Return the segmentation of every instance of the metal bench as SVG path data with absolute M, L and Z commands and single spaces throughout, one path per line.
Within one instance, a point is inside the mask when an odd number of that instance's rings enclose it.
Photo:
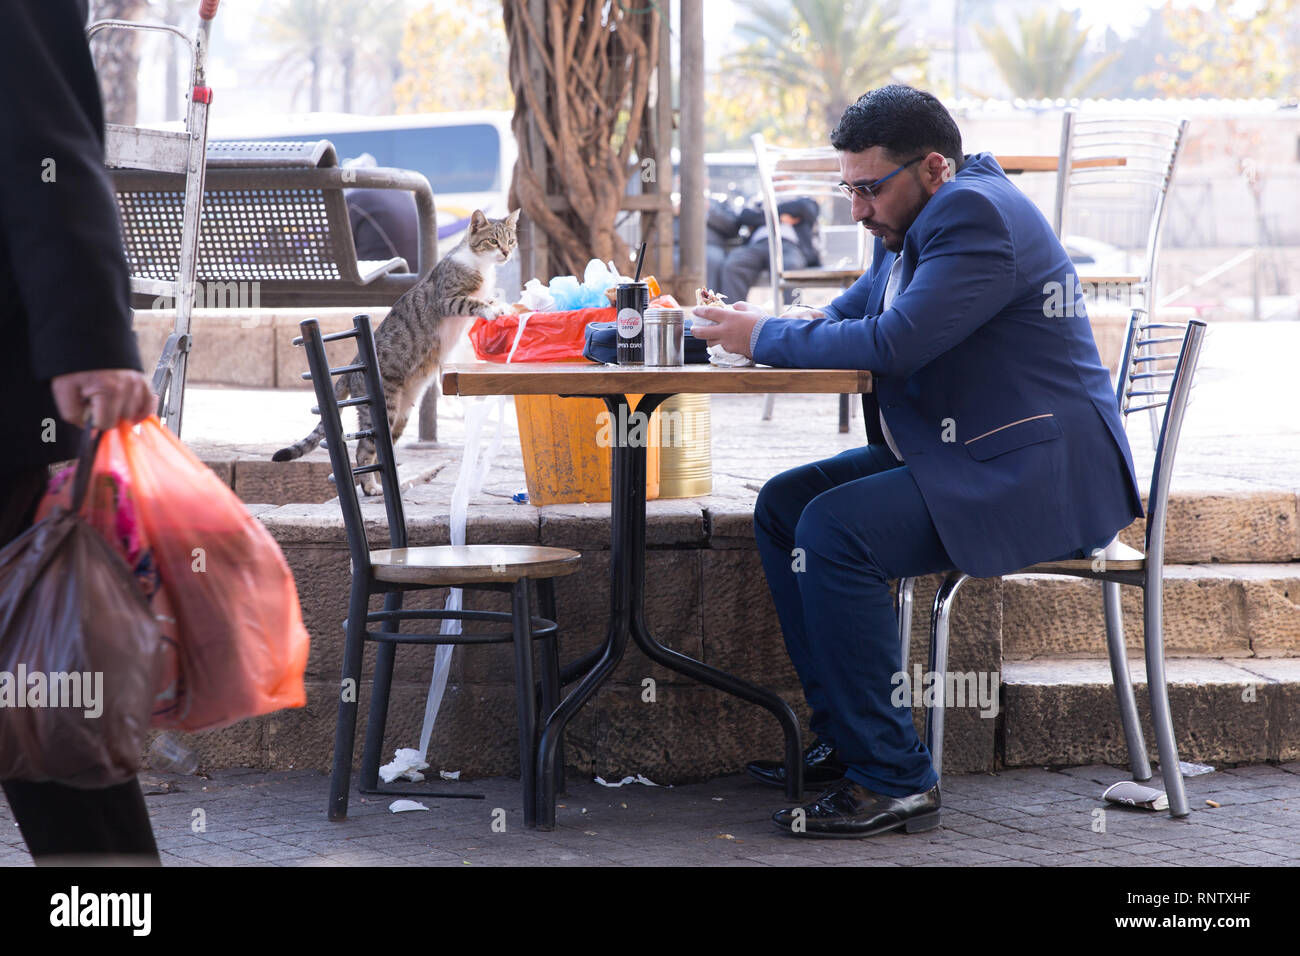
M 432 192 L 426 178 L 417 172 L 385 168 L 341 169 L 332 143 L 322 142 L 233 142 L 208 144 L 195 293 L 213 289 L 240 294 L 253 287 L 259 307 L 389 306 L 432 270 L 437 257 L 436 214 Z M 171 297 L 179 262 L 184 196 L 184 174 L 135 169 L 111 170 L 122 218 L 124 238 L 132 277 L 132 306 L 147 309 Z M 409 264 L 400 258 L 358 261 L 350 225 L 344 189 L 400 189 L 413 193 L 419 218 L 419 263 Z
M 432 271 L 438 255 L 436 212 L 431 188 L 425 176 L 412 171 L 384 168 L 341 169 L 332 143 L 324 139 L 316 142 L 244 141 L 207 144 L 194 293 L 186 301 L 211 308 L 346 307 L 358 309 L 388 307 Z M 120 209 L 134 308 L 169 308 L 176 305 L 176 278 L 180 273 L 185 206 L 186 173 L 134 168 L 110 169 Z M 344 191 L 348 189 L 397 189 L 413 193 L 418 217 L 418 263 L 408 263 L 402 258 L 358 261 Z M 179 365 L 191 347 L 187 306 L 159 365 Z M 419 438 L 436 441 L 436 389 L 428 389 L 420 409 Z M 142 138 L 156 131 L 137 130 Z M 180 394 L 174 399 L 179 415 Z

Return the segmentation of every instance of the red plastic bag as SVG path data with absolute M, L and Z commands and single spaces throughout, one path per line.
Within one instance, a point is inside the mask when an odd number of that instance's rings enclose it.
M 120 454 L 129 475 L 132 496 L 165 593 L 174 611 L 187 699 L 186 712 L 167 725 L 188 731 L 222 727 L 243 719 L 306 704 L 304 677 L 309 645 L 293 578 L 278 546 L 266 529 L 246 511 L 242 502 L 153 415 L 138 426 L 123 425 L 103 436 L 111 456 Z
M 592 322 L 613 322 L 615 316 L 612 308 L 592 308 L 563 312 L 535 312 L 528 315 L 520 341 L 511 362 L 582 361 L 586 325 Z M 468 334 L 478 359 L 504 363 L 514 345 L 521 315 L 504 315 L 489 319 L 479 317 L 470 328 Z

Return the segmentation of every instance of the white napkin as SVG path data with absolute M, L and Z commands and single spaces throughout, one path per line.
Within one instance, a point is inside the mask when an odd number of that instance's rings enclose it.
M 707 350 L 710 358 L 710 364 L 723 367 L 738 367 L 751 366 L 755 364 L 752 359 L 746 356 L 726 351 L 719 343 L 718 345 L 709 346 Z

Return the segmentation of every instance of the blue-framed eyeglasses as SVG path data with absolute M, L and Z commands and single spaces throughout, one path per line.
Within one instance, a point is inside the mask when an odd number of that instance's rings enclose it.
M 852 184 L 841 181 L 837 184 L 841 191 L 851 199 L 856 195 L 868 201 L 874 201 L 877 197 L 879 188 L 886 182 L 910 166 L 922 160 L 924 156 L 912 159 L 901 165 L 891 173 L 873 182 L 864 184 Z

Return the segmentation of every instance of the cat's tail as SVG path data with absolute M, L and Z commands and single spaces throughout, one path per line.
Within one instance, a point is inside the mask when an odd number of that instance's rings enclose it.
M 302 457 L 317 447 L 324 440 L 324 427 L 322 421 L 304 438 L 290 446 L 281 449 L 272 456 L 272 460 L 276 462 L 290 461 Z M 351 375 L 343 375 L 336 381 L 334 391 L 337 400 L 342 400 L 348 397 L 350 390 L 350 383 Z M 354 358 L 351 364 L 355 364 L 358 359 Z

